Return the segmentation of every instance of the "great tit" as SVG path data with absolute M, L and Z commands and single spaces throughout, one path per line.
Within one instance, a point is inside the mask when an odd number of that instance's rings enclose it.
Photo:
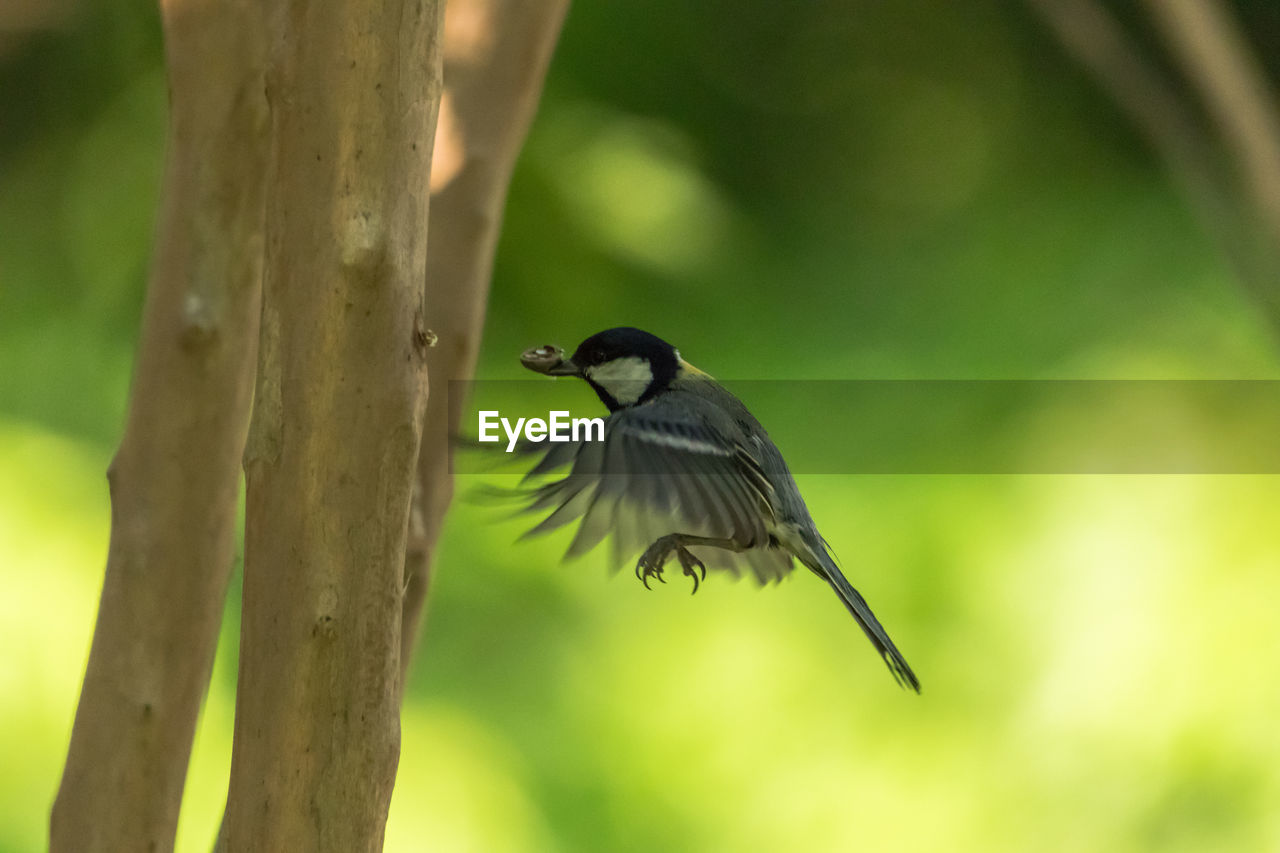
M 525 351 L 521 360 L 527 368 L 549 376 L 575 376 L 586 380 L 609 411 L 601 440 L 583 440 L 552 444 L 527 476 L 538 477 L 568 467 L 569 472 L 530 491 L 529 511 L 551 511 L 529 534 L 545 532 L 582 519 L 566 556 L 582 555 L 612 533 L 616 559 L 642 551 L 635 571 L 647 588 L 651 578 L 662 580 L 663 566 L 674 553 L 696 591 L 708 563 L 738 575 L 744 562 L 762 584 L 788 574 L 795 558 L 830 585 L 854 617 L 900 684 L 919 692 L 921 683 L 862 597 L 841 573 L 815 524 L 781 454 L 758 421 L 737 398 L 708 375 L 684 361 L 675 346 L 638 328 L 618 327 L 588 337 L 568 359 L 558 347 L 545 346 Z

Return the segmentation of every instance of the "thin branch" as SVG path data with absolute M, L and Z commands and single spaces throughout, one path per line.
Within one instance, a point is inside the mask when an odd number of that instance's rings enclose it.
M 1146 0 L 1147 7 L 1186 71 L 1186 76 L 1197 89 L 1237 162 L 1246 192 L 1269 229 L 1273 240 L 1280 245 L 1280 119 L 1275 98 L 1261 66 L 1227 7 L 1211 0 Z
M 457 430 L 461 404 L 449 382 L 471 378 L 478 352 L 494 255 L 511 174 L 540 99 L 544 77 L 567 9 L 567 0 L 546 0 L 534 3 L 517 0 L 449 0 L 445 29 L 445 90 L 431 178 L 432 216 L 426 286 L 431 328 L 439 335 L 440 345 L 431 351 L 428 361 L 433 395 L 448 395 L 448 405 L 435 405 L 427 412 L 419 463 L 418 492 L 422 523 L 406 566 L 406 592 L 402 630 L 402 665 L 407 668 L 421 624 L 435 546 L 453 491 L 448 436 Z
M 199 707 L 208 685 L 232 560 L 239 467 L 249 415 L 259 318 L 267 109 L 261 86 L 265 49 L 259 5 L 245 0 L 168 0 L 162 7 L 172 105 L 169 126 L 169 147 L 156 243 L 125 433 L 108 475 L 112 499 L 112 530 L 99 614 L 64 773 L 51 818 L 52 851 L 171 850 Z
M 1027 0 L 1030 6 L 1039 11 L 1064 46 L 1115 100 L 1171 170 L 1178 181 L 1199 207 L 1217 211 L 1230 206 L 1221 187 L 1222 177 L 1216 169 L 1212 143 L 1174 88 L 1168 84 L 1157 69 L 1145 60 L 1119 24 L 1103 6 L 1093 0 Z
M 272 111 L 272 157 L 257 397 L 245 457 L 247 495 L 244 598 L 237 707 L 224 843 L 232 851 L 362 851 L 380 849 L 399 756 L 400 628 L 407 529 L 427 389 L 424 291 L 430 155 L 441 89 L 439 38 L 443 4 L 434 0 L 352 0 L 346 3 L 282 3 L 267 78 Z
M 1111 96 L 1158 155 L 1205 230 L 1216 241 L 1239 276 L 1244 287 L 1260 303 L 1273 327 L 1280 331 L 1280 304 L 1274 283 L 1280 260 L 1274 246 L 1260 240 L 1229 175 L 1222 169 L 1219 147 L 1174 85 L 1144 56 L 1107 9 L 1095 0 L 1026 0 L 1029 6 L 1040 14 L 1065 47 Z M 1151 0 L 1157 6 L 1166 0 Z

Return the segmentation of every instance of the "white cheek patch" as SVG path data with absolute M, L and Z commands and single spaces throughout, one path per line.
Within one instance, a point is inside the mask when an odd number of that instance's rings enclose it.
M 633 356 L 614 360 L 585 369 L 584 374 L 600 386 L 622 405 L 634 404 L 643 394 L 654 379 L 649 361 L 643 358 Z

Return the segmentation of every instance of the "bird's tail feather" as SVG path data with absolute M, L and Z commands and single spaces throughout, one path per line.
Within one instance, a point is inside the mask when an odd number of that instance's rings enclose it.
M 829 554 L 824 550 L 817 550 L 822 574 L 845 604 L 848 609 L 882 657 L 898 683 L 919 693 L 922 689 L 919 680 L 873 613 L 865 600 L 842 574 Z

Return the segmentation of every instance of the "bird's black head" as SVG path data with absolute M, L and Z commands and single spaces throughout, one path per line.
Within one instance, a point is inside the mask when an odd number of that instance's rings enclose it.
M 595 367 L 622 359 L 639 358 L 654 364 L 667 365 L 674 370 L 680 356 L 673 346 L 655 335 L 640 329 L 631 327 L 618 327 L 600 332 L 584 340 L 573 354 L 572 359 L 580 368 Z
M 585 379 L 611 411 L 644 402 L 666 389 L 676 377 L 681 361 L 679 353 L 673 346 L 652 334 L 633 327 L 619 327 L 597 333 L 582 342 L 572 356 L 546 372 L 556 375 L 578 375 Z

